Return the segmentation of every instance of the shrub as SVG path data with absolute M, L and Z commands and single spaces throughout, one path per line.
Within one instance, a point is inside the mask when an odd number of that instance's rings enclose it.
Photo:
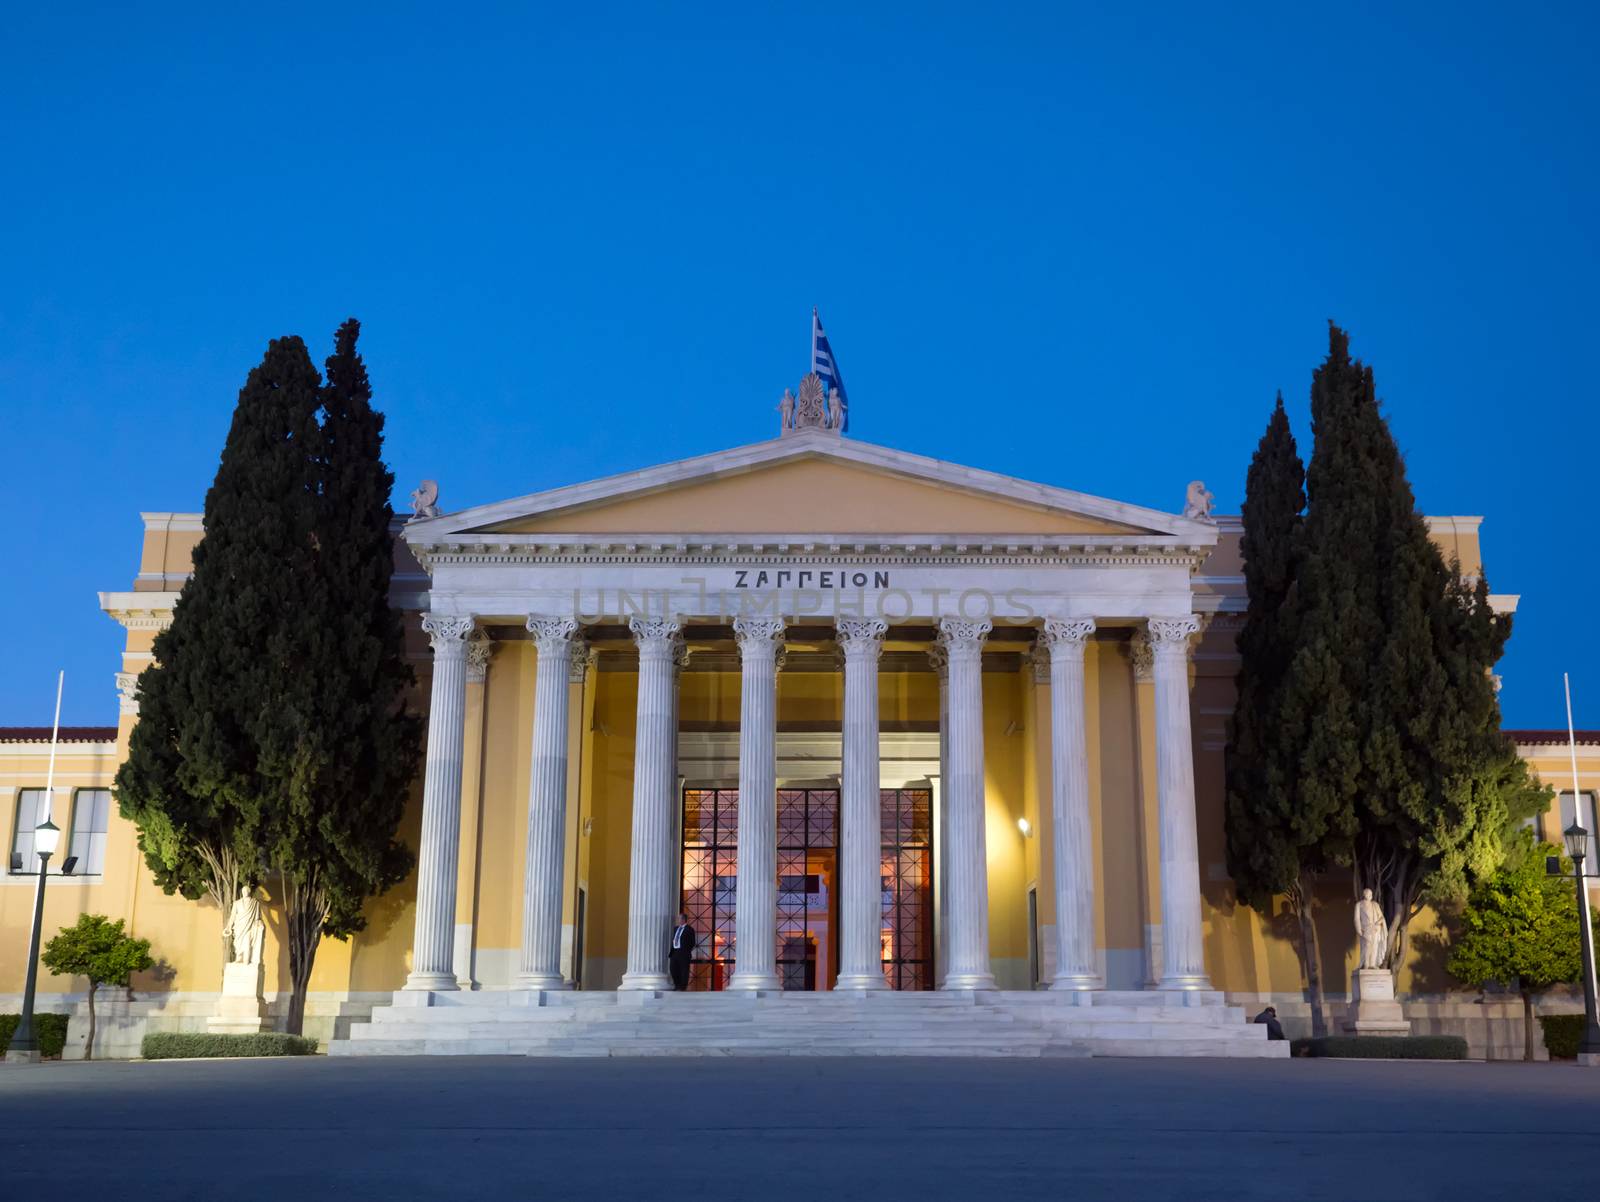
M 66 1041 L 69 1016 L 64 1014 L 36 1012 L 33 1019 L 34 1032 L 41 1056 L 45 1058 L 61 1058 Z M 20 1014 L 0 1014 L 0 1056 L 6 1051 L 13 1034 L 20 1021 Z
M 1468 1045 L 1463 1037 L 1451 1035 L 1424 1035 L 1420 1036 L 1335 1036 L 1295 1039 L 1291 1045 L 1291 1055 L 1320 1058 L 1414 1059 L 1465 1060 L 1468 1055 Z
M 95 996 L 98 986 L 104 983 L 127 986 L 132 973 L 153 967 L 149 940 L 132 938 L 126 934 L 123 920 L 112 921 L 105 916 L 83 913 L 74 926 L 64 928 L 46 944 L 39 961 L 55 975 L 82 975 L 87 977 L 88 1030 L 85 1047 L 85 1059 L 92 1059 L 96 1028 Z
M 1539 1022 L 1542 1028 L 1545 1046 L 1552 1059 L 1575 1059 L 1587 1019 L 1583 1014 L 1539 1015 Z
M 146 1060 L 177 1058 L 209 1058 L 310 1055 L 316 1053 L 317 1041 L 311 1038 L 272 1032 L 241 1034 L 223 1034 L 199 1032 L 146 1033 L 141 1043 L 141 1054 Z

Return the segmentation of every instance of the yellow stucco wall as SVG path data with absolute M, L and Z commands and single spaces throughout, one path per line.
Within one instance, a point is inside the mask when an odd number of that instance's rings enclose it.
M 846 533 L 1122 533 L 1135 528 L 1082 515 L 1064 515 L 861 468 L 816 459 L 769 466 L 730 477 L 692 483 L 633 499 L 614 500 L 589 508 L 575 508 L 536 518 L 497 523 L 484 529 L 509 533 L 557 532 L 568 534 L 645 532 L 654 533 L 794 533 L 813 530 Z

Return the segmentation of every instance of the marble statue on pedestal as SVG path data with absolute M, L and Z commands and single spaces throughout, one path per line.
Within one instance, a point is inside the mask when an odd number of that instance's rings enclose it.
M 265 927 L 259 903 L 248 886 L 241 886 L 238 898 L 233 904 L 223 932 L 230 942 L 230 962 L 252 965 L 261 964 Z
M 1344 1024 L 1346 1030 L 1356 1035 L 1403 1035 L 1409 1033 L 1409 1022 L 1405 1019 L 1402 1005 L 1395 996 L 1394 977 L 1384 963 L 1389 954 L 1389 928 L 1381 907 L 1367 887 L 1354 908 L 1354 925 L 1358 935 L 1360 956 L 1357 970 L 1352 980 L 1351 1002 Z
M 1373 892 L 1369 887 L 1362 890 L 1362 899 L 1355 905 L 1354 922 L 1360 945 L 1359 968 L 1363 970 L 1379 969 L 1383 967 L 1389 951 L 1389 930 L 1381 907 L 1373 898 Z
M 265 965 L 263 959 L 265 927 L 260 904 L 250 886 L 241 886 L 238 897 L 231 907 L 223 929 L 228 946 L 228 958 L 223 967 L 223 983 L 216 1010 L 207 1020 L 208 1031 L 224 1033 L 250 1033 L 267 1029 L 267 1011 L 264 999 Z

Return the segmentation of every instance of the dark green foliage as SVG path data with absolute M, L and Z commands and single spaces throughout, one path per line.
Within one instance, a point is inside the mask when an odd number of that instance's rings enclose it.
M 124 921 L 120 919 L 113 922 L 103 915 L 81 914 L 76 924 L 64 928 L 46 943 L 40 958 L 43 965 L 56 975 L 81 975 L 87 978 L 92 987 L 104 983 L 127 986 L 132 973 L 150 968 L 154 962 L 149 953 L 151 944 L 145 939 L 135 939 L 125 934 Z
M 1517 982 L 1524 1008 L 1525 1060 L 1534 1060 L 1533 1023 L 1534 995 L 1558 983 L 1578 981 L 1581 968 L 1579 920 L 1574 886 L 1569 875 L 1549 876 L 1545 864 L 1546 855 L 1562 856 L 1559 847 L 1537 846 L 1525 831 L 1512 862 L 1474 885 L 1459 918 L 1459 930 L 1451 939 L 1447 970 L 1460 981 L 1471 986 Z M 1571 863 L 1561 856 L 1567 872 Z
M 104 916 L 84 913 L 73 926 L 64 928 L 46 943 L 40 958 L 43 965 L 56 975 L 85 976 L 88 983 L 88 1028 L 85 1057 L 92 1060 L 95 1038 L 95 990 L 102 983 L 126 986 L 132 974 L 153 967 L 149 940 L 128 937 L 121 918 L 113 922 Z
M 296 1035 L 271 1032 L 247 1034 L 218 1034 L 199 1032 L 146 1033 L 141 1042 L 141 1055 L 145 1060 L 183 1058 L 209 1058 L 312 1055 L 317 1051 L 317 1040 Z
M 1314 883 L 1348 832 L 1329 830 L 1333 815 L 1301 796 L 1296 744 L 1281 737 L 1282 711 L 1295 651 L 1293 617 L 1287 604 L 1295 587 L 1302 550 L 1305 473 L 1280 394 L 1247 473 L 1241 546 L 1249 608 L 1238 641 L 1240 668 L 1236 678 L 1236 703 L 1226 750 L 1226 849 L 1228 869 L 1241 900 L 1270 917 L 1278 894 L 1286 896 L 1297 921 L 1299 958 L 1307 984 L 1315 1035 L 1326 1033 L 1318 940 L 1313 916 Z
M 1313 375 L 1312 408 L 1315 448 L 1307 478 L 1308 506 L 1299 574 L 1288 607 L 1297 642 L 1279 732 L 1298 751 L 1301 806 L 1326 817 L 1330 832 L 1348 841 L 1358 887 L 1372 887 L 1391 925 L 1390 965 L 1403 960 L 1409 923 L 1425 901 L 1461 900 L 1473 880 L 1499 866 L 1510 815 L 1507 757 L 1515 754 L 1499 731 L 1499 712 L 1490 675 L 1510 633 L 1510 619 L 1489 609 L 1487 582 L 1463 578 L 1456 565 L 1447 565 L 1417 509 L 1398 449 L 1380 409 L 1371 370 L 1350 357 L 1347 335 L 1330 325 L 1330 355 Z
M 1538 1020 L 1543 1032 L 1544 1043 L 1551 1059 L 1576 1059 L 1586 1023 L 1586 1016 L 1582 1014 L 1559 1014 L 1555 1015 L 1539 1015 Z
M 1570 875 L 1547 875 L 1544 857 L 1562 854 L 1558 848 L 1540 845 L 1530 854 L 1519 855 L 1517 866 L 1495 872 L 1474 885 L 1459 919 L 1460 930 L 1452 936 L 1447 970 L 1460 981 L 1473 987 L 1517 981 L 1525 993 L 1541 991 L 1555 984 L 1578 981 L 1581 969 L 1580 933 L 1574 886 Z M 1562 862 L 1570 872 L 1570 864 L 1563 855 Z
M 193 554 L 193 572 L 180 591 L 171 626 L 154 640 L 154 663 L 139 676 L 140 716 L 115 783 L 119 809 L 138 826 L 140 847 L 160 887 L 195 899 L 207 893 L 226 911 L 242 882 L 255 881 L 263 869 L 264 824 L 283 796 L 285 723 L 280 701 L 301 687 L 306 665 L 301 632 L 312 620 L 317 424 L 320 379 L 299 337 L 274 339 L 241 390 L 217 472 L 204 504 L 204 536 Z
M 1425 1035 L 1419 1036 L 1334 1036 L 1296 1039 L 1291 1044 L 1291 1055 L 1297 1057 L 1331 1058 L 1435 1060 L 1464 1060 L 1468 1058 L 1468 1044 L 1464 1037 L 1449 1035 Z
M 326 387 L 299 338 L 276 339 L 242 389 L 214 484 L 206 497 L 204 533 L 170 627 L 155 643 L 156 665 L 141 675 L 141 715 L 118 784 L 119 805 L 140 827 L 142 848 L 162 888 L 194 897 L 209 892 L 225 911 L 242 885 L 266 878 L 283 905 L 291 984 L 289 1029 L 298 1032 L 317 943 L 324 934 L 343 937 L 361 928 L 363 900 L 402 879 L 411 860 L 394 836 L 420 754 L 419 724 L 403 702 L 413 677 L 402 656 L 400 618 L 387 607 L 393 558 L 389 496 L 393 480 L 381 460 L 382 418 L 372 408 L 365 370 L 356 352 L 357 322 L 340 328 Z
M 1284 608 L 1297 574 L 1304 493 L 1304 471 L 1280 396 L 1247 473 L 1241 546 L 1249 608 L 1238 641 L 1237 698 L 1226 751 L 1227 789 L 1226 830 L 1228 871 L 1242 900 L 1269 914 L 1274 896 L 1296 888 L 1304 856 L 1317 857 L 1326 822 L 1300 807 L 1292 747 L 1277 736 L 1279 704 L 1294 653 L 1294 641 Z
M 391 492 L 394 478 L 382 461 L 383 417 L 373 409 L 367 373 L 356 346 L 360 325 L 352 318 L 339 329 L 321 395 L 323 420 L 315 436 L 314 556 L 310 582 L 311 604 L 285 644 L 296 664 L 300 685 L 284 694 L 277 720 L 263 744 L 263 760 L 286 786 L 267 829 L 267 858 L 283 882 L 292 989 L 288 1028 L 298 1032 L 317 942 L 323 934 L 344 938 L 364 927 L 363 901 L 403 879 L 411 864 L 410 852 L 394 838 L 421 755 L 421 721 L 405 707 L 413 675 L 403 656 L 403 624 L 388 602 L 393 560 Z
M 32 1020 L 32 1028 L 41 1059 L 56 1059 L 62 1056 L 68 1032 L 69 1015 L 54 1013 L 42 1013 L 35 1011 Z M 0 1014 L 0 1055 L 4 1054 L 16 1028 L 20 1022 L 20 1014 Z

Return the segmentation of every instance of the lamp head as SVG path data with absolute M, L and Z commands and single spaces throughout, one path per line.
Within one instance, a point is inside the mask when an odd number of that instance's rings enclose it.
M 60 836 L 60 829 L 47 818 L 35 828 L 35 836 L 34 845 L 36 853 L 42 856 L 52 856 L 58 848 Z
M 1575 819 L 1573 824 L 1563 832 L 1568 853 L 1576 865 L 1580 867 L 1585 858 L 1589 833 Z

